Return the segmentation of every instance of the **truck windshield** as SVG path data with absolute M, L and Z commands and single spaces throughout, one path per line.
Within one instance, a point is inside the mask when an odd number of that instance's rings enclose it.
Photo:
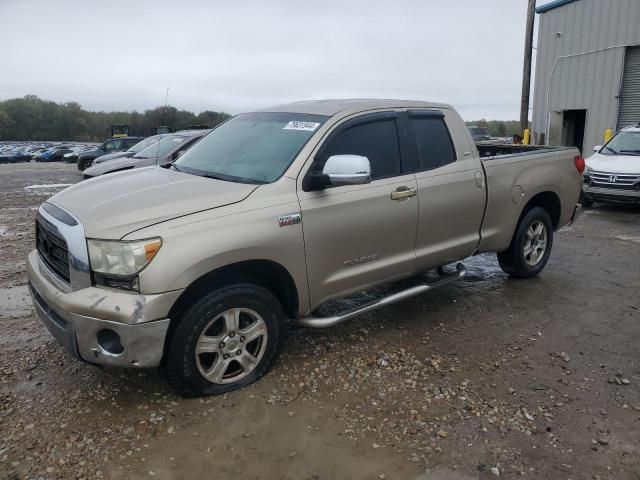
M 318 128 L 329 118 L 325 116 L 293 113 L 255 112 L 236 116 L 219 126 L 192 147 L 174 164 L 179 171 L 226 180 L 251 183 L 270 183 L 276 180 L 284 173 L 296 156 Z
M 640 155 L 640 131 L 629 132 L 623 131 L 616 135 L 613 139 L 603 147 L 599 153 L 606 155 Z

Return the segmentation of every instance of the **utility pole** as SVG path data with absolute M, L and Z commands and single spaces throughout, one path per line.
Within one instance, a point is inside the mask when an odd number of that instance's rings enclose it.
M 528 1 L 525 41 L 524 56 L 523 75 L 521 101 L 520 124 L 521 132 L 528 128 L 529 103 L 530 99 L 531 70 L 532 62 L 533 39 L 535 16 L 535 6 L 536 0 L 528 0 Z

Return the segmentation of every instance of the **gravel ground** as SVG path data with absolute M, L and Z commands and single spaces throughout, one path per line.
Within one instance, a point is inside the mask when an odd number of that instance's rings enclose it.
M 0 164 L 0 478 L 79 478 L 418 479 L 535 478 L 564 479 L 640 479 L 640 281 L 640 210 L 596 204 L 575 225 L 558 232 L 549 265 L 539 278 L 523 281 L 508 279 L 497 267 L 495 256 L 484 255 L 466 261 L 470 275 L 463 281 L 389 307 L 326 331 L 293 330 L 286 350 L 270 374 L 254 385 L 229 395 L 203 399 L 176 398 L 157 371 L 102 369 L 73 360 L 55 343 L 30 310 L 23 259 L 33 244 L 33 222 L 36 206 L 60 187 L 24 187 L 79 182 L 80 174 L 69 164 Z

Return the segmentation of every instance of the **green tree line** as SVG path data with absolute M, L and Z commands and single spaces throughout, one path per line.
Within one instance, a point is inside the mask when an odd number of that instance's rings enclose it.
M 24 97 L 0 101 L 0 140 L 49 140 L 72 141 L 101 141 L 111 136 L 110 125 L 115 124 L 129 124 L 131 135 L 146 136 L 152 134 L 154 126 L 163 125 L 183 130 L 190 125 L 205 124 L 213 127 L 231 116 L 227 113 L 208 110 L 198 114 L 185 110 L 179 110 L 172 106 L 162 106 L 140 112 L 134 111 L 95 112 L 86 110 L 76 102 L 59 103 L 42 99 L 34 95 L 28 95 Z
M 481 120 L 465 122 L 467 126 L 477 126 L 486 128 L 491 136 L 498 137 L 511 137 L 516 134 L 522 135 L 520 128 L 520 122 L 517 120 L 506 121 L 481 119 Z

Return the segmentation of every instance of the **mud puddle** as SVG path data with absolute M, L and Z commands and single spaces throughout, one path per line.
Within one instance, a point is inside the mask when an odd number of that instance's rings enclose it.
M 326 405 L 313 409 L 303 408 L 299 405 L 290 405 L 286 408 L 268 405 L 256 398 L 249 397 L 230 404 L 225 408 L 209 408 L 197 425 L 181 429 L 168 428 L 172 433 L 162 439 L 162 448 L 158 448 L 158 440 L 151 440 L 146 446 L 144 459 L 126 469 L 108 469 L 107 474 L 113 480 L 154 478 L 171 480 L 196 478 L 303 479 L 329 479 L 419 478 L 419 468 L 390 448 L 362 446 L 350 440 L 344 433 L 344 426 L 336 419 L 331 407 Z

